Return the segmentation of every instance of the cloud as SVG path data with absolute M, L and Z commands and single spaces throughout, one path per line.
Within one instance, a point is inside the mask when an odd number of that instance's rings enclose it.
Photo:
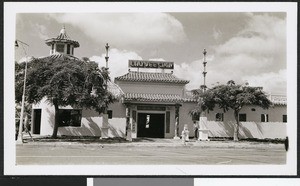
M 265 14 L 261 15 L 253 14 L 247 14 L 248 16 L 246 26 L 233 37 L 227 40 L 227 41 L 207 50 L 207 68 L 206 84 L 209 88 L 218 83 L 224 84 L 229 80 L 234 80 L 237 84 L 242 84 L 248 81 L 251 86 L 263 86 L 265 91 L 286 94 L 286 85 L 287 81 L 286 76 L 286 44 L 285 19 L 282 19 Z M 189 63 L 184 63 L 179 65 L 175 65 L 175 75 L 185 79 L 190 80 L 190 82 L 187 86 L 188 89 L 197 88 L 203 83 L 203 74 L 202 76 L 203 67 L 202 63 L 204 59 L 200 59 Z
M 285 28 L 286 24 L 285 20 L 275 17 L 270 16 L 266 14 L 262 15 L 253 15 L 249 14 L 249 20 L 246 25 L 246 27 L 226 42 L 220 45 L 215 47 L 215 52 L 216 64 L 222 64 L 219 68 L 223 68 L 225 66 L 229 67 L 233 67 L 233 71 L 239 70 L 243 72 L 245 68 L 250 73 L 258 74 L 267 69 L 270 71 L 278 71 L 279 69 L 286 68 L 286 37 Z M 219 63 L 220 60 L 223 63 Z
M 216 29 L 215 25 L 213 28 L 213 32 L 212 35 L 213 33 L 213 37 L 215 40 L 219 40 L 222 36 L 223 33 L 218 29 Z
M 201 84 L 203 84 L 203 77 L 202 73 L 203 69 L 202 65 L 202 61 L 198 60 L 197 60 L 190 63 L 189 64 L 187 63 L 175 64 L 174 67 L 174 75 L 181 79 L 190 80 L 190 83 L 185 87 L 189 90 L 192 89 L 199 88 Z
M 32 34 L 36 35 L 41 39 L 43 40 L 48 39 L 50 38 L 47 33 L 47 29 L 48 31 L 47 27 L 41 24 L 37 23 L 33 24 L 32 25 L 32 30 L 33 30 Z
M 115 77 L 123 75 L 127 73 L 128 71 L 128 60 L 131 59 L 141 60 L 142 58 L 136 53 L 131 51 L 121 50 L 114 48 L 112 48 L 109 52 L 109 58 L 108 65 L 110 73 L 111 78 L 113 81 Z M 98 63 L 100 67 L 104 67 L 106 66 L 105 57 L 106 54 L 103 53 L 101 56 L 93 56 L 89 58 L 92 61 L 94 61 Z
M 160 43 L 176 43 L 184 41 L 186 38 L 182 24 L 171 15 L 164 13 L 100 13 L 98 14 L 50 14 L 50 16 L 58 21 L 58 22 L 71 24 L 79 29 L 86 35 L 97 42 L 104 42 L 108 41 L 115 44 L 113 45 L 117 48 L 133 48 L 137 49 L 141 46 L 152 45 L 157 45 Z
M 249 85 L 252 86 L 262 86 L 264 91 L 269 93 L 282 94 L 286 94 L 286 90 L 287 86 L 286 82 L 287 80 L 287 73 L 286 69 L 282 69 L 277 72 L 264 73 L 256 76 L 247 76 L 243 77 L 244 80 L 249 82 Z M 276 89 L 276 93 L 275 91 Z

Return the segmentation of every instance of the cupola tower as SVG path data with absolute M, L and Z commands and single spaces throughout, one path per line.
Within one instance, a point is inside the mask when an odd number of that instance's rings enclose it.
M 59 34 L 56 38 L 51 38 L 46 40 L 45 43 L 52 48 L 50 50 L 50 55 L 52 55 L 56 53 L 71 55 L 73 56 L 74 54 L 74 48 L 76 48 L 80 46 L 78 41 L 73 40 L 67 35 L 66 30 L 64 25 Z

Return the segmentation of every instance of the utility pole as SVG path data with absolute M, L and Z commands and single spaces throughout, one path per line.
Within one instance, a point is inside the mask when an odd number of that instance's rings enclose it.
M 24 81 L 23 87 L 22 102 L 20 118 L 19 128 L 17 142 L 18 143 L 22 144 L 23 142 L 23 133 L 22 135 L 23 127 L 24 110 L 25 102 L 25 96 L 26 86 L 27 70 L 27 64 L 28 60 L 27 57 L 27 53 L 23 45 L 25 45 L 29 47 L 29 45 L 24 42 L 20 41 L 21 40 L 16 40 L 15 43 L 15 47 L 19 47 L 19 44 L 17 43 L 20 43 L 24 52 L 25 56 L 25 64 Z

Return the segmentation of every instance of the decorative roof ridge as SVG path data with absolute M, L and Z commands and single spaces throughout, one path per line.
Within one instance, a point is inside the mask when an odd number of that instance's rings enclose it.
M 143 72 L 131 71 L 121 76 L 116 77 L 115 80 L 122 81 L 144 82 L 159 82 L 170 83 L 185 84 L 189 83 L 189 80 L 180 79 L 171 73 L 155 72 Z
M 193 98 L 190 98 L 177 94 L 156 93 L 146 93 L 128 92 L 124 94 L 125 100 L 130 101 L 159 101 L 176 102 L 193 102 L 197 101 Z

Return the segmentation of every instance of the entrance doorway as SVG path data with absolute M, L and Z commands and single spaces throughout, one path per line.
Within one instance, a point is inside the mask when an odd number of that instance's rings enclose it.
M 41 118 L 41 109 L 33 109 L 33 118 L 32 122 L 33 120 L 32 127 L 33 127 L 32 132 L 34 134 L 40 134 Z
M 164 138 L 165 124 L 165 114 L 156 114 L 150 113 L 152 114 L 146 113 L 138 113 L 137 133 L 137 137 L 143 137 L 160 138 Z

